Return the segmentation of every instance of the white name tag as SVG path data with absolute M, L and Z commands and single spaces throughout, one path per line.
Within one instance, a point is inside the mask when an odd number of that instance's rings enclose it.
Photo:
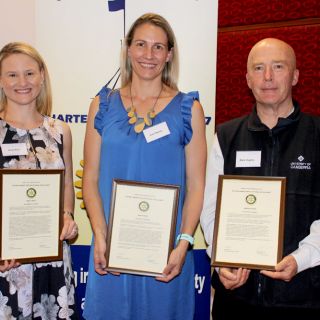
M 261 167 L 261 151 L 237 151 L 236 156 L 236 167 Z
M 170 134 L 170 132 L 166 122 L 162 122 L 158 124 L 143 130 L 144 135 L 147 142 L 148 143 L 161 138 Z
M 28 153 L 26 143 L 10 143 L 6 144 L 1 144 L 1 147 L 3 156 L 14 156 L 27 155 Z

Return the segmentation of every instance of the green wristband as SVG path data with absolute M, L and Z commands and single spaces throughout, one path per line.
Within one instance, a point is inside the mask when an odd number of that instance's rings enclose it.
M 176 244 L 178 244 L 178 243 L 181 239 L 184 240 L 188 241 L 192 247 L 193 243 L 194 245 L 194 237 L 193 237 L 188 234 L 183 233 L 178 235 L 176 240 Z

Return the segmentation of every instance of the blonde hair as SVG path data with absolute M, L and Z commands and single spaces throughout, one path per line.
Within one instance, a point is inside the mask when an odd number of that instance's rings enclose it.
M 140 17 L 133 23 L 126 36 L 123 45 L 121 55 L 121 86 L 123 87 L 130 83 L 132 79 L 132 68 L 130 60 L 128 56 L 128 49 L 132 42 L 136 28 L 144 24 L 151 24 L 161 28 L 166 34 L 168 41 L 168 50 L 171 51 L 171 58 L 166 64 L 164 69 L 162 73 L 162 82 L 167 85 L 173 89 L 178 90 L 177 85 L 179 69 L 178 49 L 176 39 L 173 31 L 170 25 L 166 19 L 161 16 L 157 14 L 151 13 L 146 13 Z
M 43 59 L 40 55 L 35 48 L 26 43 L 20 42 L 11 42 L 6 45 L 1 49 L 0 54 L 0 76 L 2 71 L 2 64 L 3 60 L 13 54 L 24 54 L 30 57 L 37 62 L 39 67 L 40 71 L 43 71 L 44 76 L 44 80 L 39 94 L 36 99 L 36 108 L 38 112 L 44 115 L 51 115 L 52 105 L 52 96 L 50 80 L 47 68 L 45 63 Z M 7 104 L 7 98 L 5 94 L 3 88 L 0 92 L 0 111 L 4 110 Z

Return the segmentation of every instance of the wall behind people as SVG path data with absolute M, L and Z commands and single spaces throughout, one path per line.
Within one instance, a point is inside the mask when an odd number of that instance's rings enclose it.
M 55 117 L 68 122 L 72 130 L 74 171 L 77 197 L 75 214 L 80 230 L 79 237 L 72 247 L 74 266 L 76 274 L 78 302 L 83 305 L 86 280 L 89 245 L 91 241 L 91 231 L 86 212 L 82 209 L 81 178 L 82 174 L 83 144 L 88 108 L 91 100 L 102 86 L 116 74 L 110 85 L 114 85 L 117 74 L 122 39 L 127 29 L 137 17 L 146 12 L 156 12 L 164 16 L 171 24 L 177 37 L 180 55 L 180 68 L 179 87 L 181 91 L 199 90 L 201 102 L 204 108 L 207 123 L 208 141 L 210 145 L 214 128 L 215 77 L 217 20 L 217 1 L 205 0 L 160 0 L 115 0 L 111 1 L 103 0 L 27 0 L 1 0 L 0 7 L 0 47 L 10 41 L 26 41 L 38 49 L 46 61 L 50 72 L 53 90 L 53 113 Z M 198 229 L 196 237 L 195 252 L 196 260 L 195 287 L 197 319 L 209 319 L 210 267 L 205 252 L 205 245 L 201 234 Z
M 300 70 L 299 83 L 294 89 L 293 95 L 300 103 L 303 111 L 320 115 L 320 30 L 320 2 L 313 0 L 300 1 L 296 0 L 289 1 L 283 0 L 270 1 L 260 0 L 243 1 L 231 0 L 219 0 L 218 26 L 216 110 L 216 124 L 223 122 L 250 112 L 254 101 L 250 91 L 247 86 L 245 77 L 246 69 L 246 59 L 251 47 L 260 39 L 268 37 L 275 37 L 283 40 L 291 44 L 297 54 L 298 68 Z

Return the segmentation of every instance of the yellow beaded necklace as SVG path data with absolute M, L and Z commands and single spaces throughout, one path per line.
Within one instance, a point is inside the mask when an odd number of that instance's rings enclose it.
M 163 85 L 162 84 L 161 89 L 158 95 L 152 108 L 147 113 L 144 117 L 138 117 L 136 110 L 136 107 L 134 107 L 131 90 L 131 84 L 130 86 L 130 93 L 131 105 L 132 106 L 127 109 L 129 119 L 128 121 L 129 123 L 134 125 L 134 129 L 136 133 L 140 133 L 144 130 L 145 126 L 151 126 L 156 115 L 155 110 L 156 105 L 161 94 L 163 89 Z

